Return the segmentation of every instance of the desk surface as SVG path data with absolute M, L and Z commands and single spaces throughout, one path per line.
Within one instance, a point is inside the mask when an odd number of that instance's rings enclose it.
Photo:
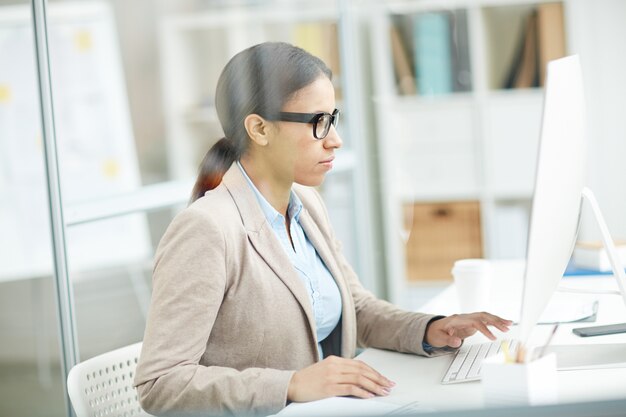
M 368 348 L 358 357 L 397 383 L 388 397 L 377 397 L 375 401 L 398 405 L 403 405 L 417 401 L 426 410 L 458 410 L 484 407 L 482 388 L 480 381 L 448 385 L 441 385 L 441 380 L 452 359 L 450 355 L 432 358 Z M 626 398 L 626 368 L 558 371 L 559 403 L 565 403 Z M 561 324 L 553 340 L 553 345 L 608 343 L 626 343 L 626 334 L 581 338 L 571 332 L 572 328 L 620 322 L 626 322 L 626 307 L 620 297 L 615 295 L 557 294 L 558 297 L 570 297 L 573 303 L 588 299 L 598 299 L 600 303 L 596 323 L 575 323 Z M 497 262 L 496 266 L 489 311 L 506 317 L 506 312 L 519 311 L 522 285 L 523 265 L 518 262 Z M 449 315 L 458 310 L 455 286 L 451 285 L 419 310 L 423 312 Z M 575 277 L 564 279 L 564 283 L 571 287 L 602 289 L 617 289 L 616 280 L 611 276 Z M 540 345 L 545 341 L 552 329 L 551 325 L 537 325 L 530 339 L 531 344 Z M 517 325 L 505 334 L 493 329 L 498 338 L 516 338 Z M 488 340 L 479 333 L 467 339 L 465 343 L 480 343 Z M 320 410 L 325 406 L 322 401 L 310 404 Z M 289 406 L 284 414 L 292 414 Z

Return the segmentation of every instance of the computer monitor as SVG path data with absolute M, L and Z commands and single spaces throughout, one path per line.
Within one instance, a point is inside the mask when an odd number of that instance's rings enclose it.
M 626 304 L 626 279 L 616 254 L 615 248 L 592 194 L 585 186 L 586 140 L 586 120 L 582 73 L 579 57 L 575 55 L 552 61 L 548 64 L 537 168 L 529 231 L 519 338 L 525 344 L 544 309 L 559 285 L 571 256 L 578 232 L 583 196 L 591 202 L 594 216 L 597 221 L 623 297 Z

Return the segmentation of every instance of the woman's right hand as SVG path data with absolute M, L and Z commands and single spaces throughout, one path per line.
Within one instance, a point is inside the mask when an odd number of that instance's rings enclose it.
M 391 381 L 360 360 L 348 359 L 335 356 L 330 356 L 325 359 L 295 373 L 290 381 L 288 389 L 288 400 L 295 402 L 307 402 L 335 396 L 353 396 L 363 398 L 370 398 L 377 395 L 386 396 L 395 383 Z

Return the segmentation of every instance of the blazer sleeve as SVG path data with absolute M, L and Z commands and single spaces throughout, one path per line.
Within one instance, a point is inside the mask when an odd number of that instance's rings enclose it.
M 227 283 L 227 243 L 217 223 L 202 211 L 191 206 L 176 217 L 166 232 L 157 251 L 153 276 L 153 292 L 142 349 L 134 381 L 141 406 L 148 412 L 155 415 L 212 415 L 252 413 L 274 413 L 286 406 L 288 384 L 294 372 L 274 369 L 249 368 L 241 371 L 231 368 L 201 365 L 200 360 L 205 353 L 207 342 L 224 296 Z
M 432 321 L 443 317 L 433 315 L 406 311 L 384 300 L 379 299 L 369 291 L 363 287 L 357 275 L 342 253 L 341 243 L 337 240 L 328 217 L 326 209 L 320 195 L 315 192 L 326 218 L 326 229 L 330 231 L 331 244 L 337 261 L 354 300 L 357 325 L 357 343 L 363 347 L 371 347 L 396 351 L 406 353 L 412 353 L 430 357 L 448 354 L 456 349 L 450 348 L 435 348 L 424 350 L 423 342 L 427 325 Z

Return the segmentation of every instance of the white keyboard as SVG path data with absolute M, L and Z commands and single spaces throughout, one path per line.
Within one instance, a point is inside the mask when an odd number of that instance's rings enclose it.
M 493 356 L 499 353 L 501 349 L 501 345 L 502 341 L 487 342 L 480 344 L 464 345 L 458 350 L 443 379 L 441 384 L 448 384 L 466 382 L 480 380 L 483 360 L 488 357 Z M 517 341 L 514 340 L 509 342 L 509 348 L 512 355 L 517 351 Z

